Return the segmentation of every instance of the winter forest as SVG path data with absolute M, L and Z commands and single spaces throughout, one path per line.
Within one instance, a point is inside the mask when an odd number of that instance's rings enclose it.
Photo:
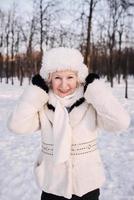
M 8 84 L 9 80 L 14 84 L 14 77 L 17 77 L 22 85 L 24 77 L 28 77 L 30 81 L 32 75 L 38 72 L 40 68 L 43 49 L 47 49 L 58 46 L 76 47 L 81 51 L 84 56 L 85 61 L 90 71 L 98 73 L 102 76 L 106 76 L 108 81 L 110 81 L 112 87 L 113 85 L 113 79 L 115 76 L 120 84 L 120 78 L 122 74 L 127 85 L 127 75 L 134 75 L 133 62 L 134 51 L 133 46 L 134 15 L 133 17 L 134 3 L 132 0 L 81 0 L 77 1 L 65 0 L 67 1 L 57 0 L 54 1 L 50 0 L 33 0 L 31 3 L 31 8 L 30 12 L 24 10 L 22 15 L 19 11 L 17 3 L 13 3 L 7 11 L 0 9 L 0 80 L 5 77 Z
M 134 0 L 25 0 L 21 1 L 13 0 L 0 0 L 0 200 L 40 200 L 40 191 L 34 180 L 33 167 L 40 149 L 40 143 L 41 137 L 38 130 L 35 134 L 22 135 L 17 135 L 9 131 L 7 127 L 7 121 L 17 102 L 24 90 L 31 82 L 32 77 L 40 71 L 42 55 L 50 48 L 62 46 L 76 48 L 80 50 L 84 57 L 84 62 L 87 66 L 90 72 L 97 73 L 123 105 L 130 115 L 131 119 L 130 127 L 125 131 L 120 134 L 111 133 L 104 131 L 100 133 L 98 141 L 104 165 L 106 177 L 106 182 L 101 189 L 100 200 L 134 200 L 134 128 Z M 2 5 L 4 1 L 10 3 L 6 9 Z

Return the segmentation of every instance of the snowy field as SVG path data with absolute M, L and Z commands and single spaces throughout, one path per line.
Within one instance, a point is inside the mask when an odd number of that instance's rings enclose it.
M 22 93 L 27 84 L 27 81 L 24 86 L 20 87 L 18 83 L 16 82 L 15 86 L 9 85 L 11 84 L 0 83 L 0 200 L 40 200 L 40 195 L 41 191 L 37 187 L 34 179 L 33 168 L 34 163 L 39 152 L 40 144 L 40 133 L 38 132 L 33 134 L 25 135 L 16 135 L 8 131 L 7 126 L 7 120 L 10 113 L 13 109 L 18 99 Z M 124 132 L 119 134 L 102 132 L 100 133 L 98 141 L 104 165 L 105 169 L 106 176 L 106 180 L 105 184 L 101 189 L 101 193 L 100 200 L 134 200 L 134 78 L 129 78 L 129 83 L 128 99 L 124 99 L 124 81 L 119 85 L 115 84 L 113 92 L 120 100 L 131 115 L 131 122 L 130 126 L 128 130 Z

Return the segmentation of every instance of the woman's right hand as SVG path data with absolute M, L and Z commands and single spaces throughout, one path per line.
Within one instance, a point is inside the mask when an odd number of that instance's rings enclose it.
M 44 90 L 47 94 L 49 90 L 49 88 L 44 79 L 38 74 L 34 75 L 36 76 L 33 76 L 32 80 L 32 84 L 37 86 Z

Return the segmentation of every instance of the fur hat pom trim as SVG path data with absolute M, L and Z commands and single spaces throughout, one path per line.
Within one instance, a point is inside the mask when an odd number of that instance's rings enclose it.
M 83 62 L 83 57 L 81 53 L 76 49 L 70 48 L 61 47 L 57 48 L 54 48 L 44 53 L 44 55 L 42 61 L 42 66 L 40 70 L 40 74 L 47 82 L 50 73 L 52 73 L 58 71 L 62 71 L 69 70 L 74 71 L 78 73 L 78 78 L 81 83 L 85 82 L 85 79 L 88 74 L 88 70 L 86 65 Z

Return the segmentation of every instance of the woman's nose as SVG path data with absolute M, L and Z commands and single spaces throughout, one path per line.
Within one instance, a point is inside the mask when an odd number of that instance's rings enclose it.
M 61 88 L 64 90 L 68 89 L 68 84 L 67 80 L 63 79 L 61 83 Z

